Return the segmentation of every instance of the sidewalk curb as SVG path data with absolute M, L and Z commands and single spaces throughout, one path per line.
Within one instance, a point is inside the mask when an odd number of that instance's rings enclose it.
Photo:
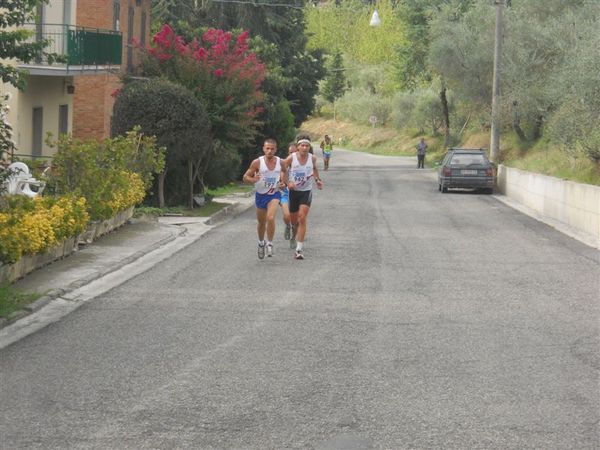
M 93 273 L 85 277 L 71 283 L 65 287 L 52 290 L 47 293 L 35 301 L 12 313 L 7 318 L 0 318 L 0 330 L 14 324 L 21 319 L 39 311 L 57 299 L 63 298 L 70 293 L 82 287 L 119 270 L 128 265 L 133 263 L 142 257 L 188 234 L 188 229 L 183 225 L 165 225 L 166 226 L 174 227 L 174 231 L 170 236 L 152 244 L 145 248 L 125 258 L 118 263 L 107 268 Z M 245 204 L 238 202 L 234 202 L 223 208 L 203 221 L 203 223 L 212 227 L 228 222 L 251 207 L 253 203 Z M 194 243 L 201 238 L 202 233 L 195 238 L 191 240 L 178 250 L 179 251 Z
M 188 231 L 183 226 L 179 233 L 174 233 L 170 236 L 159 241 L 146 248 L 131 255 L 107 269 L 98 271 L 85 277 L 73 282 L 66 287 L 52 290 L 34 302 L 22 308 L 31 313 L 37 311 L 50 302 L 55 299 L 71 292 L 80 287 L 90 283 L 131 263 L 143 256 L 185 234 Z

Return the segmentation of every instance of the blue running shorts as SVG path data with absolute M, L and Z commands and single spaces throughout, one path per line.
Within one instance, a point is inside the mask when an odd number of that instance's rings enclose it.
M 274 192 L 276 193 L 270 194 L 261 194 L 257 192 L 255 194 L 255 204 L 257 208 L 262 209 L 267 209 L 268 203 L 274 199 L 280 201 L 281 197 L 281 193 L 278 191 Z

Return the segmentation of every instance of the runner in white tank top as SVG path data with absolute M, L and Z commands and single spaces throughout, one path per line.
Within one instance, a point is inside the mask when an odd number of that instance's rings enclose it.
M 262 156 L 258 158 L 259 160 L 259 172 L 260 180 L 255 183 L 255 189 L 258 194 L 272 194 L 279 190 L 280 177 L 281 173 L 281 162 L 279 157 L 274 156 L 276 162 L 273 170 L 269 169 L 265 160 L 265 156 Z
M 308 136 L 299 136 L 297 143 L 298 151 L 287 157 L 283 162 L 284 166 L 289 168 L 289 179 L 288 183 L 289 193 L 289 205 L 292 227 L 293 238 L 290 241 L 290 247 L 296 249 L 294 258 L 300 260 L 304 259 L 303 248 L 307 225 L 307 218 L 310 208 L 312 200 L 312 193 L 313 183 L 316 183 L 317 189 L 322 189 L 323 184 L 320 178 L 316 164 L 316 156 L 310 153 L 311 144 Z
M 266 253 L 268 257 L 273 256 L 273 242 L 275 231 L 275 217 L 281 197 L 280 189 L 285 186 L 287 180 L 286 173 L 286 166 L 282 165 L 280 158 L 275 156 L 277 149 L 277 142 L 273 139 L 265 139 L 263 146 L 264 156 L 254 159 L 243 177 L 243 182 L 255 185 L 255 199 L 257 223 L 258 245 L 258 259 L 263 259 Z M 264 241 L 266 231 L 267 241 Z
M 304 164 L 301 164 L 298 158 L 299 157 L 298 152 L 291 154 L 292 158 L 289 174 L 289 180 L 295 184 L 294 190 L 299 191 L 309 191 L 313 189 L 314 158 L 309 154 Z

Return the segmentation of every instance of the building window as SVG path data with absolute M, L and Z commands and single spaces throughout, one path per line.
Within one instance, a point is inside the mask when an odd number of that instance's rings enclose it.
M 143 11 L 141 15 L 141 23 L 140 38 L 140 42 L 143 48 L 144 47 L 145 47 L 146 38 L 145 40 L 146 35 L 145 30 L 146 32 L 146 12 Z
M 58 132 L 59 136 L 62 134 L 66 134 L 69 132 L 68 127 L 68 119 L 69 109 L 68 105 L 64 104 L 66 105 L 59 105 L 59 115 Z
M 139 6 L 137 7 L 141 6 L 142 2 L 142 0 L 136 0 L 136 6 Z
M 33 107 L 32 130 L 32 156 L 42 156 L 42 147 L 43 125 L 43 107 Z
M 120 31 L 120 0 L 115 0 L 113 4 L 113 29 L 116 31 Z

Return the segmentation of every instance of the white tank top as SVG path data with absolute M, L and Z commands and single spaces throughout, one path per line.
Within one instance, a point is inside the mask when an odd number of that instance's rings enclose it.
M 313 187 L 313 161 L 312 154 L 308 154 L 307 160 L 305 165 L 301 165 L 297 157 L 297 153 L 292 153 L 292 162 L 290 170 L 289 179 L 295 183 L 295 190 L 300 191 L 310 191 Z
M 277 191 L 281 173 L 281 163 L 279 157 L 275 157 L 276 161 L 275 167 L 273 170 L 269 170 L 265 161 L 265 156 L 260 156 L 259 161 L 260 165 L 259 170 L 260 180 L 255 183 L 255 189 L 257 193 L 264 194 L 272 194 Z

